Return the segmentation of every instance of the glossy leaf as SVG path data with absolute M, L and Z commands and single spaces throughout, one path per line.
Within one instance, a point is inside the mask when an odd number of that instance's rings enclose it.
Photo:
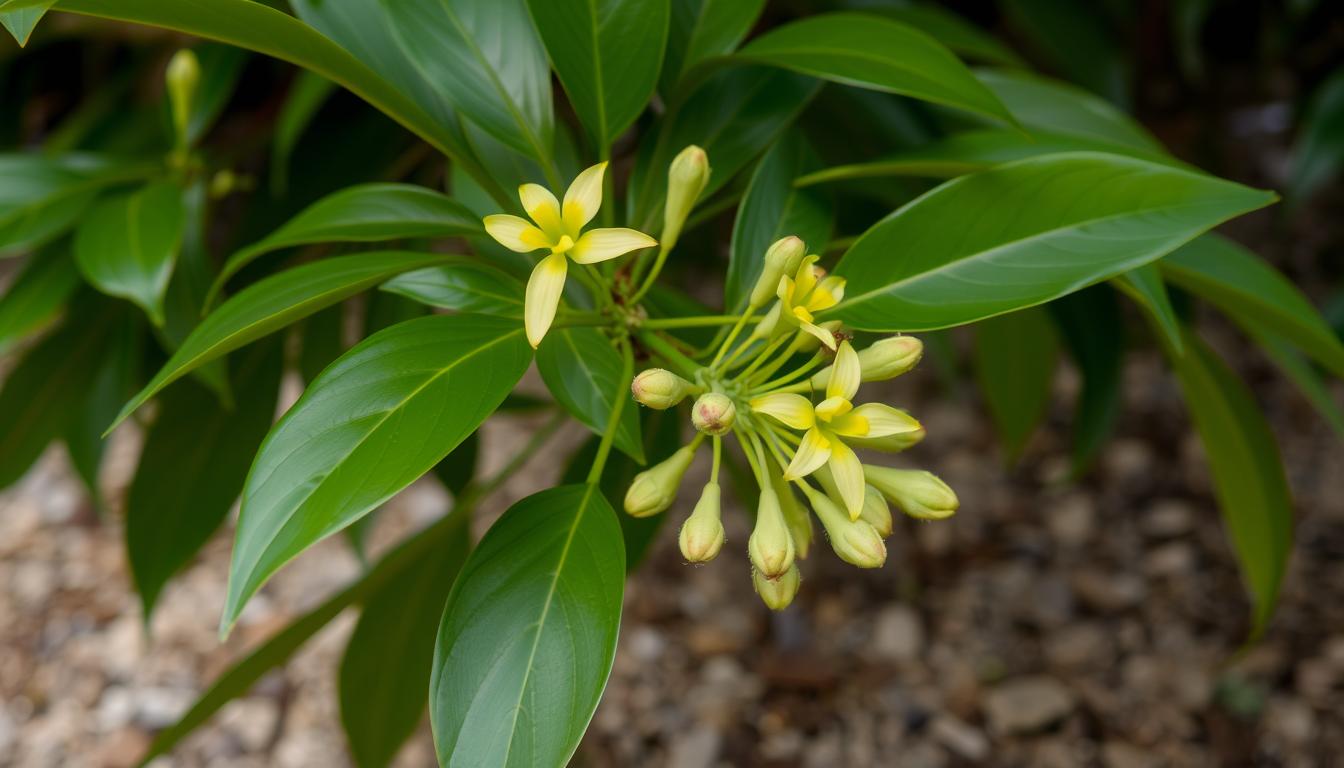
M 992 35 L 965 20 L 956 14 L 932 3 L 907 3 L 900 5 L 886 5 L 879 1 L 870 8 L 861 3 L 858 7 L 880 13 L 920 30 L 937 40 L 953 52 L 966 58 L 988 63 L 1017 67 L 1025 64 L 1018 55 Z
M 208 193 L 205 180 L 197 180 L 183 191 L 185 222 L 182 247 L 166 291 L 164 303 L 164 325 L 156 331 L 164 350 L 175 352 L 201 322 L 205 299 L 216 268 L 208 243 Z M 222 358 L 196 368 L 192 375 L 217 394 L 222 403 L 229 405 L 232 401 L 226 364 Z
M 1307 298 L 1289 281 L 1268 264 L 1242 246 L 1216 234 L 1210 234 L 1192 242 L 1160 262 L 1162 272 L 1171 282 L 1213 303 L 1235 320 L 1247 316 L 1300 348 L 1338 376 L 1344 377 L 1344 346 Z
M 1010 461 L 1016 460 L 1044 415 L 1051 398 L 1051 386 L 1059 352 L 1059 340 L 1046 310 L 1034 307 L 990 319 L 976 325 L 975 348 L 976 370 L 981 390 Z
M 273 195 L 280 197 L 287 191 L 290 159 L 300 139 L 336 88 L 334 82 L 304 69 L 296 75 L 275 122 L 270 164 L 270 185 Z
M 1225 220 L 1274 201 L 1273 193 L 1254 190 L 1198 173 L 1119 156 L 1090 153 L 1068 153 L 1024 160 L 950 181 L 888 216 L 861 236 L 842 259 L 835 271 L 849 280 L 846 296 L 827 316 L 844 320 L 857 329 L 880 331 L 915 331 L 953 326 L 1038 304 L 1151 262 Z
M 164 297 L 182 242 L 186 219 L 181 189 L 169 182 L 149 186 L 128 195 L 110 198 L 94 206 L 84 217 L 76 232 L 74 247 L 76 260 L 86 279 L 103 293 L 129 299 L 141 307 L 156 326 L 164 324 Z
M 1012 123 L 1012 115 L 996 97 L 978 81 L 959 59 L 934 39 L 912 27 L 887 18 L 861 13 L 828 13 L 798 20 L 773 29 L 747 43 L 733 58 L 781 67 L 844 84 L 881 90 L 949 106 Z
M 273 339 L 237 357 L 232 389 L 238 394 L 236 408 L 224 409 L 213 393 L 190 380 L 165 392 L 156 421 L 147 433 L 138 468 L 129 490 L 126 509 L 126 541 L 129 564 L 147 621 L 165 584 L 171 576 L 186 566 L 222 523 L 238 497 L 253 456 L 274 419 L 282 369 L 283 346 Z
M 987 69 L 977 71 L 976 76 L 1008 109 L 1022 126 L 1033 135 L 1040 134 L 1087 139 L 1152 154 L 1162 154 L 1165 150 L 1141 125 L 1106 100 L 1076 87 L 1020 71 Z
M 570 485 L 539 492 L 515 504 L 491 527 L 458 576 L 440 627 L 430 690 L 431 721 L 441 766 L 563 766 L 570 760 L 597 705 L 611 669 L 620 620 L 625 562 L 617 516 L 595 485 Z
M 753 174 L 735 219 L 725 291 L 725 307 L 730 311 L 738 311 L 745 306 L 764 264 L 764 255 L 771 244 L 788 234 L 798 236 L 814 251 L 820 251 L 829 239 L 833 228 L 834 211 L 831 201 L 817 191 L 796 188 L 793 181 L 819 165 L 819 161 L 801 134 L 792 131 L 784 135 L 764 157 Z
M 507 319 L 473 315 L 423 317 L 388 328 L 358 344 L 319 375 L 294 406 L 269 433 L 246 479 L 221 629 L 230 629 L 248 598 L 280 567 L 311 545 L 360 518 L 431 469 L 495 410 L 525 371 L 532 357 L 520 324 Z
M 765 0 L 672 0 L 667 46 L 660 78 L 660 89 L 665 96 L 670 95 L 678 84 L 683 74 L 706 59 L 730 53 L 738 46 L 755 24 L 765 6 Z
M 69 250 L 63 248 L 53 248 L 34 255 L 0 298 L 0 355 L 28 335 L 45 326 L 54 319 L 80 282 L 79 274 Z
M 1259 636 L 1273 611 L 1292 541 L 1292 503 L 1276 441 L 1251 392 L 1205 343 L 1193 336 L 1187 335 L 1185 356 L 1172 359 L 1189 410 L 1202 441 L 1222 514 L 1253 602 L 1252 637 Z
M 443 256 L 403 252 L 371 252 L 310 263 L 278 274 L 250 286 L 228 300 L 203 320 L 144 389 L 124 407 L 113 426 L 123 420 L 165 387 L 200 366 L 316 312 L 372 287 L 398 274 L 433 264 Z
M 629 382 L 622 380 L 623 363 L 621 357 L 604 334 L 595 328 L 587 327 L 556 328 L 548 334 L 537 351 L 537 367 L 551 393 L 561 405 L 598 435 L 605 434 L 615 398 L 629 398 Z M 638 418 L 633 407 L 623 408 L 615 440 L 615 446 L 642 464 L 644 456 Z
M 1082 386 L 1075 405 L 1072 429 L 1073 443 L 1073 473 L 1081 474 L 1092 462 L 1112 432 L 1119 413 L 1125 348 L 1125 330 L 1124 319 L 1114 292 L 1109 286 L 1099 285 L 1062 298 L 1047 305 L 1055 321 L 1056 326 L 1082 378 Z M 1014 343 L 1019 346 L 1025 342 L 1019 340 Z
M 1172 304 L 1160 269 L 1155 262 L 1130 271 L 1114 279 L 1112 283 L 1129 296 L 1144 310 L 1168 350 L 1177 355 L 1184 354 L 1184 335 Z
M 284 248 L 323 242 L 371 242 L 415 238 L 436 238 L 482 234 L 483 228 L 480 219 L 454 200 L 427 188 L 409 184 L 371 183 L 349 187 L 318 200 L 268 236 L 230 256 L 211 291 L 211 299 L 229 278 L 261 255 Z
M 140 361 L 143 345 L 143 323 L 130 313 L 122 313 L 113 320 L 105 346 L 104 359 L 84 399 L 70 404 L 76 412 L 61 434 L 72 467 L 83 482 L 97 511 L 103 511 L 105 507 L 100 479 L 105 443 L 102 432 L 125 401 L 139 385 Z
M 55 4 L 58 0 L 42 0 L 38 5 L 18 10 L 0 11 L 0 22 L 10 33 L 21 47 L 26 45 L 33 30 L 44 14 Z
M 452 310 L 510 317 L 522 317 L 524 306 L 524 287 L 521 281 L 494 267 L 465 259 L 458 259 L 451 263 L 405 273 L 384 284 L 382 290 L 403 296 L 433 307 Z
M 145 168 L 98 155 L 75 153 L 52 156 L 24 153 L 0 154 L 0 257 L 19 254 L 35 249 L 58 236 L 74 225 L 101 188 L 145 174 Z

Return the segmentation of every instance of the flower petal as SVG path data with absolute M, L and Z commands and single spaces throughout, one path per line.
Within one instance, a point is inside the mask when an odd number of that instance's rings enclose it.
M 575 262 L 582 264 L 590 264 L 604 261 L 618 257 L 632 251 L 657 245 L 657 241 L 645 234 L 632 229 L 622 228 L 600 228 L 587 231 L 578 239 L 570 253 Z
M 863 508 L 865 479 L 862 464 L 852 449 L 839 440 L 833 440 L 831 446 L 831 451 L 827 465 L 831 472 L 838 491 L 851 520 L 857 520 Z
M 772 417 L 791 428 L 800 430 L 813 428 L 815 422 L 812 404 L 808 399 L 798 394 L 788 393 L 773 393 L 754 398 L 749 402 L 752 410 Z
M 819 404 L 815 406 L 814 411 L 817 418 L 828 422 L 849 412 L 853 406 L 849 401 L 842 397 L 829 397 Z
M 862 373 L 858 356 L 849 342 L 845 341 L 841 343 L 836 351 L 836 356 L 831 375 L 826 391 L 827 398 L 841 397 L 851 401 L 855 395 L 860 385 Z
M 519 196 L 525 211 L 528 215 L 553 242 L 558 241 L 563 232 L 560 206 L 554 195 L 544 187 L 533 183 L 529 183 L 519 186 Z
M 526 334 L 532 347 L 536 348 L 545 336 L 554 318 L 565 283 L 567 268 L 566 256 L 562 254 L 552 254 L 542 259 L 533 270 L 527 284 L 525 298 L 525 322 Z
M 527 253 L 538 249 L 551 247 L 551 241 L 544 233 L 530 222 L 520 217 L 504 214 L 496 214 L 484 217 L 483 222 L 487 233 L 502 245 L 516 252 Z
M 816 285 L 822 271 L 813 265 L 821 258 L 814 254 L 804 258 L 795 277 L 797 288 L 796 297 L 801 301 L 805 301 L 807 296 L 812 292 Z
M 808 475 L 827 462 L 830 457 L 833 444 L 839 444 L 827 439 L 817 428 L 812 428 L 805 433 L 794 457 L 788 468 L 784 471 L 783 478 L 787 481 L 792 481 Z
M 855 409 L 827 419 L 829 428 L 837 434 L 847 438 L 862 438 L 868 436 L 870 425 L 867 419 Z
M 836 344 L 834 333 L 811 322 L 799 322 L 801 329 L 814 336 L 829 349 L 835 350 Z
M 856 407 L 852 413 L 847 416 L 864 418 L 868 425 L 868 432 L 860 437 L 879 438 L 919 431 L 923 426 L 906 412 L 881 403 L 866 403 Z
M 585 170 L 576 177 L 565 193 L 563 208 L 563 222 L 566 233 L 576 240 L 580 237 L 581 229 L 594 218 L 602 203 L 604 173 L 608 164 L 604 161 Z

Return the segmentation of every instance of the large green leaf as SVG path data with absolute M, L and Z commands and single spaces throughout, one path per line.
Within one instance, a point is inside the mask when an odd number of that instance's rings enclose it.
M 1098 285 L 1052 302 L 1048 305 L 1060 333 L 1082 377 L 1082 385 L 1074 411 L 1073 436 L 1073 472 L 1078 475 L 1089 466 L 1111 433 L 1120 410 L 1121 381 L 1125 351 L 1125 330 L 1124 319 L 1114 291 L 1106 285 Z
M 976 325 L 975 348 L 976 370 L 981 389 L 1010 461 L 1018 457 L 1044 415 L 1051 398 L 1051 385 L 1058 358 L 1059 339 L 1045 309 L 1033 307 L 990 319 Z
M 165 392 L 156 421 L 148 431 L 136 474 L 129 490 L 126 509 L 126 541 L 129 564 L 148 621 L 161 590 L 171 576 L 187 565 L 225 518 L 241 490 L 253 456 L 274 419 L 283 361 L 283 346 L 278 339 L 259 344 L 237 357 L 233 385 L 238 405 L 232 410 L 222 407 L 213 393 L 189 380 Z
M 312 544 L 357 520 L 431 469 L 495 410 L 525 371 L 532 357 L 520 324 L 513 320 L 474 315 L 427 316 L 387 328 L 358 344 L 319 375 L 294 406 L 269 433 L 246 479 L 221 629 L 231 628 L 246 601 L 277 569 Z
M 551 393 L 561 405 L 598 435 L 605 434 L 616 397 L 628 398 L 629 381 L 621 381 L 623 366 L 621 357 L 604 334 L 592 327 L 558 328 L 547 335 L 537 351 L 537 367 Z M 634 408 L 623 408 L 615 439 L 615 446 L 642 464 L 645 460 L 643 451 L 638 418 Z
M 666 53 L 660 77 L 660 89 L 665 96 L 670 96 L 680 81 L 683 74 L 705 59 L 730 53 L 741 43 L 756 22 L 765 6 L 765 0 L 672 0 Z
M 800 133 L 793 131 L 785 134 L 764 157 L 753 174 L 735 218 L 725 290 L 725 307 L 732 312 L 744 307 L 762 269 L 764 254 L 772 243 L 788 234 L 798 236 L 815 251 L 820 251 L 829 239 L 833 228 L 834 210 L 830 200 L 816 191 L 796 188 L 793 181 L 819 165 L 815 154 Z
M 1251 392 L 1205 343 L 1193 335 L 1187 335 L 1185 356 L 1171 358 L 1191 414 L 1202 441 L 1223 516 L 1245 580 L 1253 599 L 1253 636 L 1259 636 L 1273 611 L 1292 541 L 1292 501 L 1275 439 Z
M 408 272 L 384 284 L 382 290 L 413 299 L 429 306 L 459 311 L 511 317 L 522 317 L 524 308 L 524 286 L 520 281 L 499 269 L 463 258 L 444 265 Z
M 1267 263 L 1243 247 L 1219 235 L 1211 234 L 1195 240 L 1159 262 L 1163 274 L 1172 282 L 1213 303 L 1235 320 L 1250 318 L 1300 348 L 1338 376 L 1344 377 L 1344 346 L 1311 303 L 1294 285 Z
M 949 181 L 885 218 L 859 238 L 835 269 L 849 281 L 844 299 L 828 314 L 862 330 L 911 331 L 949 327 L 1038 304 L 1151 262 L 1229 218 L 1273 202 L 1274 195 L 1190 171 L 1131 158 L 1093 153 L 1069 153 L 1025 160 Z
M 135 192 L 101 201 L 86 214 L 76 232 L 74 247 L 76 260 L 86 279 L 103 293 L 129 299 L 141 307 L 157 327 L 164 324 L 164 297 L 182 242 L 185 225 L 185 210 L 182 199 L 182 190 L 173 183 L 164 182 L 147 186 Z
M 624 551 L 616 515 L 595 484 L 563 486 L 538 493 L 515 504 L 491 527 L 458 576 L 440 626 L 430 691 L 431 722 L 441 766 L 564 766 L 570 759 L 597 705 L 611 669 L 619 627 L 624 579 Z
M 49 8 L 55 4 L 56 0 L 42 0 L 39 4 L 22 10 L 0 11 L 0 22 L 11 34 L 21 47 L 26 45 L 31 34 L 36 25 Z
M 164 349 L 170 352 L 177 350 L 202 320 L 204 304 L 216 267 L 208 244 L 210 215 L 206 180 L 196 180 L 183 192 L 183 202 L 186 213 L 182 247 L 165 295 L 164 306 L 164 325 L 157 330 Z M 224 404 L 231 403 L 226 360 L 218 359 L 196 369 L 191 374 L 217 394 Z M 125 397 L 112 415 L 125 403 Z
M 150 170 L 146 167 L 97 155 L 74 153 L 52 156 L 24 153 L 0 154 L 0 257 L 18 254 L 38 247 L 69 229 L 93 200 L 99 190 L 113 184 L 145 176 Z
M 200 366 L 316 312 L 372 287 L 398 274 L 433 264 L 445 258 L 439 255 L 401 252 L 372 252 L 306 264 L 260 281 L 232 297 L 202 321 L 143 390 L 124 407 L 113 426 L 123 420 L 165 387 Z
M 376 0 L 382 4 L 389 22 L 407 57 L 444 100 L 503 143 L 545 164 L 551 160 L 553 132 L 550 74 L 545 52 L 527 15 L 524 0 Z
M 874 15 L 846 12 L 825 14 L 798 20 L 774 29 L 750 41 L 732 58 L 782 67 L 840 83 L 890 92 L 949 106 L 1012 123 L 1012 115 L 989 90 L 982 85 L 956 56 L 928 35 L 904 23 Z
M 228 279 L 261 255 L 284 248 L 323 242 L 372 242 L 412 238 L 434 238 L 483 234 L 482 221 L 459 203 L 431 189 L 411 184 L 371 183 L 346 188 L 318 200 L 268 236 L 230 256 L 211 290 L 210 299 L 214 298 Z
M 954 13 L 934 4 L 908 2 L 894 6 L 886 0 L 851 3 L 857 8 L 883 14 L 920 30 L 937 40 L 950 50 L 967 58 L 984 62 L 1016 67 L 1025 65 L 1019 56 L 996 38 Z
M 339 671 L 339 694 L 341 718 L 356 766 L 363 768 L 383 768 L 390 764 L 404 742 L 417 730 L 427 704 L 436 633 L 447 598 L 471 547 L 470 530 L 464 524 L 440 547 L 427 551 L 365 600 L 363 610 L 345 649 Z
M 1153 327 L 1169 350 L 1178 355 L 1183 354 L 1184 339 L 1179 320 L 1172 305 L 1161 271 L 1156 263 L 1150 263 L 1121 275 L 1113 280 L 1112 284 L 1126 294 L 1140 306 L 1148 316 Z
M 80 281 L 78 270 L 68 249 L 64 248 L 51 248 L 34 255 L 0 298 L 0 355 L 13 345 L 50 322 L 57 315 Z
M 643 110 L 656 85 L 668 33 L 669 0 L 609 0 L 599 3 L 588 0 L 527 0 L 527 4 L 554 68 L 578 116 L 601 147 L 607 146 L 628 127 Z
M 1107 101 L 1082 89 L 1021 71 L 988 69 L 976 71 L 976 76 L 1008 109 L 1022 126 L 1034 135 L 1040 134 L 1087 139 L 1152 154 L 1164 153 L 1162 146 L 1136 121 Z

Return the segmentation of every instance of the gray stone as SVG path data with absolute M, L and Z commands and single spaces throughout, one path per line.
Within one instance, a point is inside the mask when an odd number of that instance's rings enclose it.
M 1085 544 L 1093 537 L 1096 527 L 1096 512 L 1094 504 L 1089 496 L 1082 494 L 1071 494 L 1049 505 L 1047 515 L 1047 524 L 1051 534 L 1058 545 L 1068 548 L 1076 548 Z
M 984 702 L 984 708 L 992 731 L 1003 734 L 1024 734 L 1042 730 L 1058 722 L 1070 714 L 1074 707 L 1074 697 L 1063 685 L 1053 678 L 1045 676 L 1031 676 L 1010 680 L 989 691 Z
M 919 656 L 924 646 L 924 630 L 922 620 L 914 610 L 904 605 L 894 605 L 883 609 L 875 621 L 871 644 L 871 650 L 874 656 L 882 659 L 901 662 L 913 660 Z
M 990 744 L 986 736 L 978 729 L 950 715 L 940 715 L 935 718 L 930 727 L 930 733 L 934 739 L 956 755 L 972 762 L 982 762 L 989 754 Z

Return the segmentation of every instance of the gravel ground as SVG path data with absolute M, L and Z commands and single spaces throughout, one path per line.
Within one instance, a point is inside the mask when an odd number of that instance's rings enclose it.
M 973 393 L 944 391 L 930 366 L 892 384 L 888 401 L 909 406 L 929 427 L 930 438 L 901 459 L 937 471 L 959 491 L 964 506 L 950 522 L 899 521 L 885 569 L 864 572 L 843 565 L 822 545 L 805 564 L 805 587 L 792 610 L 770 615 L 752 593 L 743 546 L 748 535 L 741 514 L 729 513 L 729 545 L 717 561 L 699 568 L 682 564 L 670 525 L 628 588 L 624 623 L 612 681 L 575 764 L 597 766 L 1086 766 L 1333 765 L 1344 748 L 1344 497 L 1339 492 L 1344 453 L 1298 397 L 1254 360 L 1242 360 L 1282 440 L 1298 507 L 1296 545 L 1278 615 L 1263 642 L 1243 651 L 1248 609 L 1211 495 L 1198 444 L 1189 431 L 1172 378 L 1152 356 L 1136 355 L 1127 370 L 1121 431 L 1085 480 L 1068 482 L 1068 421 L 1076 378 L 1062 368 L 1053 412 L 1018 466 L 1006 469 Z M 360 566 L 338 536 L 300 557 L 254 600 L 233 636 L 221 646 L 215 624 L 223 602 L 229 543 L 222 534 L 164 594 L 147 638 L 124 561 L 116 508 L 99 519 L 56 449 L 0 501 L 0 766 L 127 766 L 231 661 L 356 574 Z M 156 766 L 340 766 L 346 764 L 332 677 L 353 621 L 347 614 Z M 436 486 L 421 483 L 388 505 L 374 531 L 375 550 L 434 517 L 446 501 Z M 485 464 L 496 467 L 515 451 L 535 422 L 511 420 L 487 427 Z M 545 457 L 492 500 L 494 514 L 552 475 L 558 462 Z M 137 447 L 134 433 L 122 432 L 104 475 L 114 497 Z M 397 761 L 402 767 L 434 764 L 426 727 Z M 692 488 L 672 517 L 679 521 L 695 498 Z

